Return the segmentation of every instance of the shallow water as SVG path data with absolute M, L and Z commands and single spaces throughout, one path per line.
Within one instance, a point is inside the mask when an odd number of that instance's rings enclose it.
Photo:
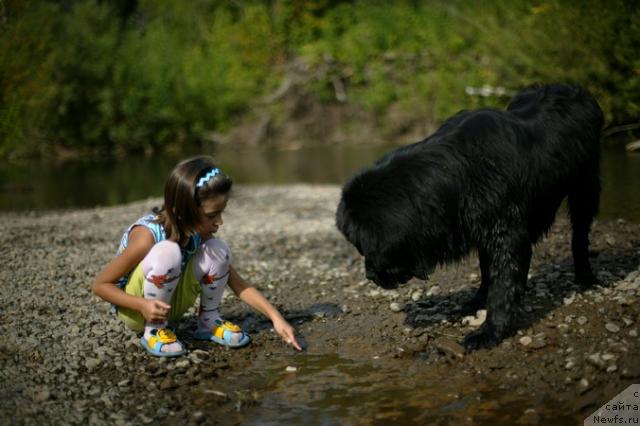
M 499 383 L 492 383 L 489 379 L 481 384 L 474 382 L 469 373 L 452 368 L 446 380 L 441 375 L 442 371 L 409 360 L 385 359 L 354 360 L 334 353 L 308 353 L 276 361 L 271 358 L 259 360 L 248 373 L 238 375 L 215 383 L 216 388 L 223 387 L 227 392 L 250 388 L 258 393 L 258 402 L 255 406 L 242 408 L 237 420 L 249 425 L 317 424 L 321 425 L 446 424 L 472 424 L 479 425 L 514 424 L 532 414 L 531 409 L 535 407 L 536 422 L 543 424 L 577 424 L 582 420 L 570 414 L 561 414 L 567 410 L 552 400 L 531 399 L 527 394 L 517 395 L 500 390 Z M 296 372 L 286 372 L 286 366 L 296 366 Z
M 151 158 L 141 157 L 130 157 L 114 161 L 78 161 L 56 164 L 48 162 L 15 164 L 8 161 L 0 165 L 0 210 L 52 209 L 116 205 L 151 197 L 161 197 L 164 178 L 179 159 L 166 155 Z M 217 149 L 212 153 L 227 173 L 233 177 L 235 182 L 242 184 L 281 184 L 301 182 L 308 183 L 340 184 L 351 174 L 360 168 L 373 162 L 392 147 L 364 145 L 309 147 L 287 151 L 238 151 L 223 147 Z M 640 223 L 640 153 L 627 153 L 622 145 L 603 144 L 601 218 L 623 218 Z

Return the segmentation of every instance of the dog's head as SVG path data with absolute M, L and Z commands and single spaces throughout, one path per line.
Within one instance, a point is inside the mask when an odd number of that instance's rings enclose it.
M 415 277 L 426 281 L 437 263 L 434 257 L 428 255 L 420 239 L 419 213 L 415 211 L 416 207 L 412 205 L 411 197 L 385 190 L 382 186 L 376 184 L 375 179 L 369 174 L 359 175 L 349 181 L 344 187 L 336 215 L 336 225 L 348 241 L 355 246 L 358 251 L 365 259 L 366 277 L 381 287 L 389 289 L 405 283 Z
M 401 249 L 389 249 L 382 252 L 361 253 L 365 259 L 366 278 L 385 289 L 393 289 L 415 277 L 427 281 L 436 264 L 429 264 L 423 259 L 416 259 L 413 253 L 408 253 Z

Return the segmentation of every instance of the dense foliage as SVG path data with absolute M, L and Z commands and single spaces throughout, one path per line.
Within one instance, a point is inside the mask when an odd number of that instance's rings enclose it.
M 141 0 L 98 1 L 94 0 L 39 1 L 35 0 L 0 0 L 0 158 L 66 152 L 125 152 L 170 149 L 185 142 L 201 140 L 208 132 L 223 132 L 262 102 L 273 97 L 294 64 L 309 77 L 303 80 L 304 90 L 327 103 L 341 103 L 384 116 L 392 106 L 437 123 L 458 110 L 485 105 L 502 107 L 510 92 L 533 82 L 565 81 L 584 85 L 598 96 L 610 123 L 627 123 L 640 117 L 640 11 L 635 0 L 599 0 L 567 1 L 498 0 L 489 2 L 438 0 L 429 1 L 245 0 L 222 2 L 207 0 L 178 2 Z

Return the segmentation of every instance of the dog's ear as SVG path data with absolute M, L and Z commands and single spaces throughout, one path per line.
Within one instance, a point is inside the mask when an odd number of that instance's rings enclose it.
M 364 198 L 360 195 L 358 190 L 348 182 L 344 188 L 342 194 L 336 213 L 336 224 L 339 230 L 352 242 L 359 237 L 362 228 L 368 227 L 372 214 L 371 207 L 363 203 Z

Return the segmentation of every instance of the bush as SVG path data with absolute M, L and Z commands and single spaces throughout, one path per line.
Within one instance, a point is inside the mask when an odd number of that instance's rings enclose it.
M 640 65 L 636 50 L 640 40 L 640 12 L 634 1 L 622 0 L 548 1 L 502 0 L 491 2 L 451 1 L 414 1 L 248 0 L 233 2 L 155 2 L 150 0 L 105 2 L 90 0 L 63 2 L 5 0 L 0 8 L 0 51 L 11 53 L 0 56 L 0 156 L 5 158 L 66 152 L 87 153 L 154 151 L 204 139 L 210 131 L 224 131 L 237 122 L 276 89 L 293 61 L 307 64 L 309 77 L 302 88 L 327 103 L 336 103 L 336 81 L 344 87 L 346 97 L 337 99 L 357 109 L 376 112 L 382 127 L 392 124 L 391 106 L 436 124 L 460 109 L 487 106 L 503 107 L 510 92 L 535 82 L 571 82 L 585 86 L 596 94 L 611 124 L 636 120 L 640 113 Z M 505 96 L 469 96 L 468 87 L 505 87 Z

